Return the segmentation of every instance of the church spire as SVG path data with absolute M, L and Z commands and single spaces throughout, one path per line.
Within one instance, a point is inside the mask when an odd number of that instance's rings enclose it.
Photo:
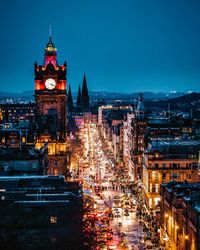
M 90 103 L 89 98 L 87 84 L 85 73 L 83 78 L 82 93 L 82 102 L 83 110 L 88 110 L 89 108 Z
M 80 84 L 78 90 L 77 103 L 77 107 L 79 107 L 79 109 L 82 105 L 82 98 Z

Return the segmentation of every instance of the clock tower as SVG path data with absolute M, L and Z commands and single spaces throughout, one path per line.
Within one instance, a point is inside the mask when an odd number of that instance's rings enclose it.
M 59 65 L 57 61 L 57 50 L 52 41 L 51 35 L 47 44 L 44 51 L 44 61 L 42 65 L 34 64 L 35 72 L 35 89 L 36 111 L 36 119 L 38 128 L 37 131 L 37 140 L 36 147 L 41 147 L 44 142 L 48 142 L 49 171 L 48 174 L 64 174 L 66 171 L 67 160 L 66 153 L 67 146 L 66 135 L 66 104 L 67 100 L 66 89 L 66 61 L 63 65 Z
M 35 62 L 35 95 L 37 110 L 37 121 L 39 128 L 40 134 L 44 137 L 45 134 L 49 142 L 53 141 L 62 142 L 66 141 L 66 89 L 66 62 L 62 65 L 58 65 L 57 58 L 57 51 L 54 45 L 50 35 L 49 41 L 46 46 L 44 53 L 44 61 L 43 65 L 38 66 Z

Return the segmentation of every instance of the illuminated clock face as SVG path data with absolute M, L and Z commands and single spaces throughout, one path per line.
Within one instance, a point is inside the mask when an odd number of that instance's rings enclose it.
M 54 79 L 50 78 L 48 78 L 45 82 L 45 84 L 46 88 L 50 90 L 54 89 L 56 85 L 56 81 Z

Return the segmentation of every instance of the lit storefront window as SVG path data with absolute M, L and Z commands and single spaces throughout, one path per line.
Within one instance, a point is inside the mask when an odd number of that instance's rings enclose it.
M 52 224 L 56 224 L 57 222 L 57 217 L 55 216 L 51 216 L 50 219 L 50 223 Z

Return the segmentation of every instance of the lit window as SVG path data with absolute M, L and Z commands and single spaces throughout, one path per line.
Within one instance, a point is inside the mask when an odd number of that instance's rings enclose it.
M 154 198 L 154 202 L 155 206 L 159 205 L 160 198 Z
M 56 224 L 57 222 L 57 217 L 55 216 L 51 216 L 50 219 L 50 223 L 52 224 Z
M 152 198 L 149 198 L 149 208 L 152 208 Z
M 56 167 L 54 170 L 54 175 L 57 176 L 58 174 L 58 169 Z
M 149 191 L 152 192 L 152 183 L 150 183 Z
M 155 185 L 155 192 L 158 193 L 159 191 L 159 184 L 157 182 Z

